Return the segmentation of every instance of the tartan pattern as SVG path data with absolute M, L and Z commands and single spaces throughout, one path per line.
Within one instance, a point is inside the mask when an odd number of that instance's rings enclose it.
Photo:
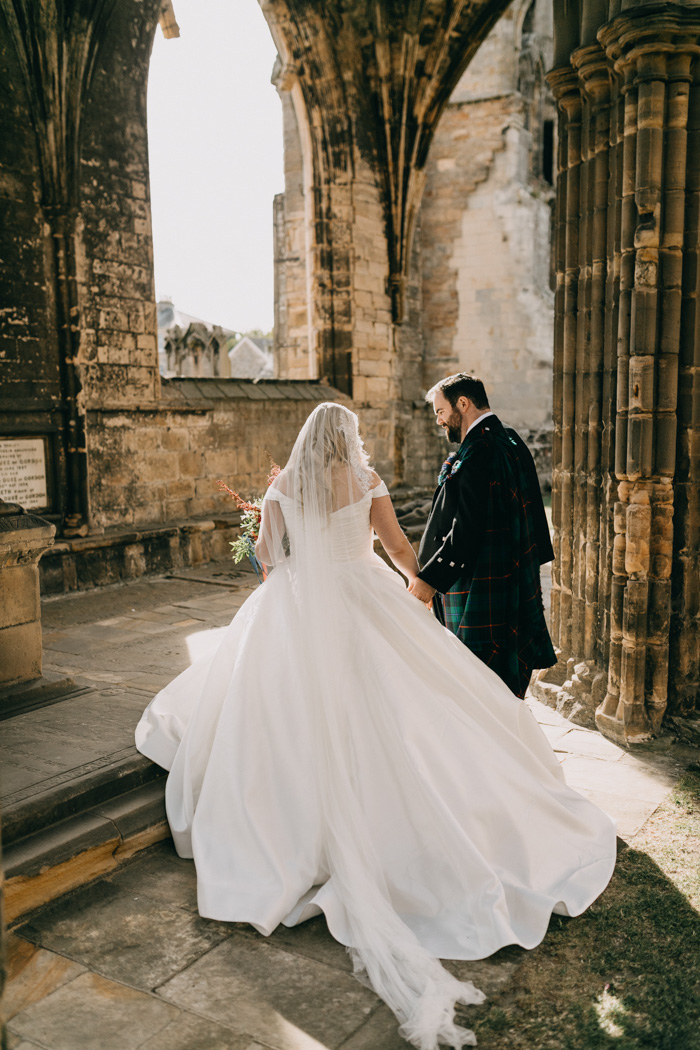
M 445 625 L 502 678 L 516 695 L 523 696 L 533 669 L 551 666 L 557 661 L 545 622 L 540 579 L 540 565 L 527 486 L 514 441 L 502 429 L 492 436 L 493 458 L 486 512 L 486 527 L 473 575 L 469 578 L 461 578 L 440 598 Z

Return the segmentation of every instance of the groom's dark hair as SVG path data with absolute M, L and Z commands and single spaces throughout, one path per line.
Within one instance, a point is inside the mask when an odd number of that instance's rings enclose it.
M 490 408 L 484 385 L 481 379 L 466 373 L 458 373 L 445 378 L 434 385 L 425 397 L 429 402 L 439 389 L 454 409 L 459 398 L 463 396 L 469 399 L 477 409 L 486 409 Z

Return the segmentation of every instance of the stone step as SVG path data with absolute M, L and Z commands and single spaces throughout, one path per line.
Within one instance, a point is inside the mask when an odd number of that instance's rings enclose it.
M 130 747 L 74 769 L 3 799 L 3 865 L 5 877 L 4 901 L 7 921 L 14 922 L 29 911 L 112 870 L 136 852 L 169 835 L 164 803 L 165 771 Z
M 132 747 L 123 751 L 69 771 L 51 781 L 37 785 L 2 800 L 2 838 L 4 851 L 16 841 L 41 832 L 63 821 L 155 781 L 160 781 L 163 789 L 165 771 L 140 754 Z
M 93 806 L 79 805 L 91 797 L 88 790 L 60 803 L 52 812 L 45 798 L 41 806 L 32 817 L 25 809 L 23 821 L 14 821 L 12 841 L 3 843 L 3 865 L 5 874 L 4 899 L 6 921 L 11 924 L 29 912 L 55 898 L 111 871 L 140 850 L 169 836 L 164 803 L 165 776 L 163 771 L 151 765 L 158 775 L 144 777 L 145 770 L 134 768 L 92 789 L 103 797 Z M 62 813 L 66 806 L 75 808 L 70 815 L 36 828 L 39 812 Z M 35 827 L 32 833 L 16 838 L 17 828 Z M 140 776 L 141 782 L 125 791 L 121 790 Z

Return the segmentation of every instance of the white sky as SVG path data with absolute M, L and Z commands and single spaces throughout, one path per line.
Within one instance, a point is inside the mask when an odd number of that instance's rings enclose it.
M 283 190 L 281 103 L 270 81 L 276 50 L 257 0 L 173 0 L 181 37 L 166 41 L 157 28 L 149 76 L 148 121 L 156 290 L 157 298 L 170 297 L 181 311 L 236 330 L 273 328 L 273 249 L 272 212 L 273 196 Z

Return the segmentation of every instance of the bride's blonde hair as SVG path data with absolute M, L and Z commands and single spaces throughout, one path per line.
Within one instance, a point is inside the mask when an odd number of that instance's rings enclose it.
M 354 489 L 365 493 L 369 487 L 372 473 L 368 454 L 364 447 L 359 431 L 359 422 L 356 414 L 344 406 L 333 402 L 323 402 L 316 407 L 307 419 L 298 436 L 285 469 L 293 480 L 293 488 L 302 505 L 306 503 L 310 485 L 315 490 L 317 499 L 330 510 L 337 504 L 334 495 L 334 481 L 339 470 L 346 470 L 348 478 L 347 488 L 348 493 Z

